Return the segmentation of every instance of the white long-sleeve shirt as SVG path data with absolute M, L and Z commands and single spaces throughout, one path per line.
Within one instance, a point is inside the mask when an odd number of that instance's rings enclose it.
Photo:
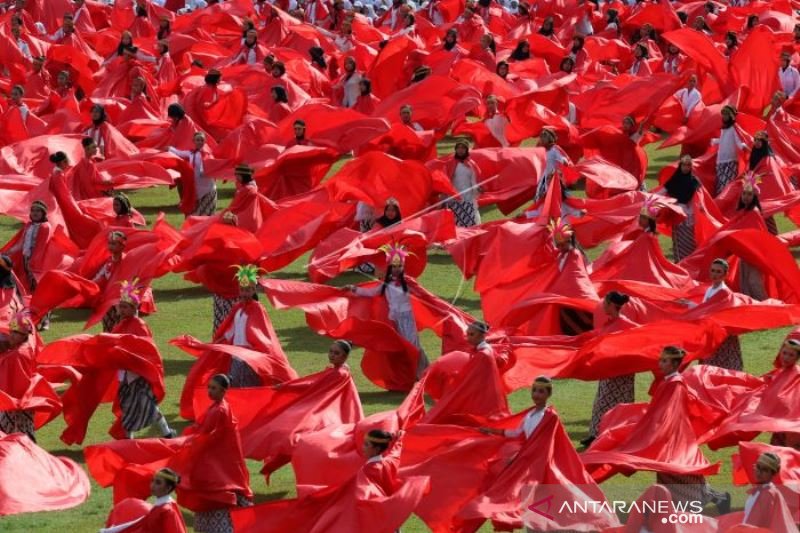
M 674 96 L 680 103 L 684 111 L 685 117 L 688 117 L 696 106 L 702 101 L 702 96 L 699 90 L 695 88 L 690 90 L 687 88 L 683 88 L 676 92 Z
M 348 79 L 344 82 L 343 89 L 344 93 L 343 97 L 342 106 L 349 108 L 354 106 L 360 94 L 359 84 L 362 78 L 360 74 L 356 72 Z
M 389 307 L 389 318 L 393 320 L 403 313 L 412 313 L 411 302 L 411 292 L 403 292 L 403 286 L 398 283 L 391 282 L 386 285 L 386 290 L 383 294 Z M 383 284 L 372 287 L 355 287 L 355 294 L 358 296 L 376 296 L 380 294 Z
M 196 198 L 199 199 L 217 188 L 213 179 L 208 177 L 204 174 L 203 160 L 200 152 L 195 150 L 189 151 L 183 150 L 179 150 L 173 147 L 169 147 L 168 151 L 188 161 L 193 168 L 195 180 Z
M 738 160 L 738 152 L 746 148 L 745 143 L 741 140 L 736 132 L 735 127 L 732 126 L 721 130 L 720 138 L 712 139 L 711 145 L 719 145 L 717 156 L 717 164 L 719 164 Z
M 721 291 L 729 289 L 723 281 L 719 286 L 716 287 L 712 284 L 707 290 L 704 296 L 703 303 L 707 302 L 716 294 Z
M 391 282 L 385 285 L 386 289 L 384 293 L 389 309 L 389 318 L 393 319 L 401 314 L 412 312 L 411 299 L 410 292 L 404 292 L 402 286 L 398 283 Z M 369 288 L 355 287 L 355 294 L 359 296 L 378 296 L 384 284 L 380 284 Z
M 786 94 L 787 98 L 791 98 L 800 88 L 800 73 L 796 67 L 790 65 L 787 69 L 779 68 L 778 72 L 783 92 Z
M 507 139 L 505 133 L 505 129 L 509 122 L 506 117 L 500 114 L 498 114 L 493 117 L 485 119 L 485 125 L 491 134 L 495 137 L 502 147 L 508 147 L 510 144 Z
M 25 41 L 21 39 L 17 39 L 16 43 L 18 48 L 24 57 L 29 60 L 32 59 L 32 55 L 30 49 L 28 45 Z
M 246 335 L 246 328 L 248 316 L 247 314 L 243 309 L 239 309 L 234 316 L 233 327 L 224 334 L 225 339 L 232 343 L 234 346 L 250 347 Z
M 452 183 L 455 189 L 458 191 L 462 201 L 468 201 L 470 202 L 476 199 L 478 191 L 477 190 L 477 178 L 471 168 L 467 165 L 461 162 L 458 162 L 452 177 Z
M 504 430 L 504 436 L 511 438 L 518 438 L 524 433 L 526 439 L 532 435 L 542 420 L 545 413 L 545 408 L 535 409 L 530 411 L 523 420 L 520 426 L 513 430 Z

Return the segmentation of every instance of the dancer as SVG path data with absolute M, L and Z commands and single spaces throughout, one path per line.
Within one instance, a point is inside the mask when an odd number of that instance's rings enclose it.
M 133 520 L 119 524 L 113 524 L 101 529 L 99 533 L 147 533 L 151 532 L 168 533 L 186 533 L 186 527 L 181 512 L 171 496 L 180 483 L 181 478 L 172 468 L 162 468 L 155 473 L 150 485 L 151 495 L 155 497 L 152 507 L 142 516 Z M 109 521 L 115 515 L 113 511 Z M 130 500 L 123 500 L 122 504 Z
M 404 246 L 394 244 L 381 247 L 386 254 L 388 267 L 383 283 L 367 288 L 349 285 L 344 288 L 359 296 L 373 297 L 378 295 L 385 296 L 389 310 L 389 317 L 394 323 L 401 336 L 418 349 L 419 355 L 416 372 L 418 380 L 429 365 L 429 361 L 421 345 L 412 306 L 411 295 L 405 280 L 404 265 L 408 253 Z
M 134 438 L 134 433 L 150 426 L 156 427 L 164 438 L 174 438 L 177 434 L 169 425 L 165 417 L 159 408 L 157 399 L 150 384 L 145 378 L 131 371 L 123 369 L 118 372 L 119 386 L 117 392 L 117 398 L 121 413 L 121 423 L 129 439 Z M 117 306 L 120 319 L 110 333 L 117 334 L 125 334 L 136 335 L 152 339 L 152 333 L 146 323 L 137 315 L 144 288 L 136 285 L 137 279 L 131 282 L 125 281 L 121 284 L 120 300 Z

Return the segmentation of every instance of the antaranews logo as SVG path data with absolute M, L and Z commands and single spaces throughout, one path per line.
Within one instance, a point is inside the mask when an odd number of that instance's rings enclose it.
M 567 527 L 585 523 L 587 525 L 595 524 L 603 517 L 637 514 L 655 517 L 660 523 L 678 525 L 702 524 L 705 518 L 702 514 L 704 506 L 702 501 L 673 502 L 671 498 L 641 498 L 635 501 L 615 500 L 596 500 L 575 486 L 566 491 L 564 487 L 538 486 L 530 489 L 525 500 L 522 520 L 527 528 L 534 529 L 542 525 L 543 520 L 554 526 Z

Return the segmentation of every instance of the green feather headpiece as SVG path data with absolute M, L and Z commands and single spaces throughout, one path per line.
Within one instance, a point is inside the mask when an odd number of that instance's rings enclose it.
M 254 286 L 258 284 L 260 273 L 263 270 L 256 265 L 248 264 L 250 265 L 240 265 L 236 266 L 237 271 L 235 275 L 235 278 L 242 287 Z

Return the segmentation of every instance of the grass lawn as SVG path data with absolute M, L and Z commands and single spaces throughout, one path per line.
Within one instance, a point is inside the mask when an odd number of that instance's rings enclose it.
M 158 312 L 146 319 L 164 358 L 167 395 L 161 407 L 173 427 L 181 429 L 187 424 L 178 417 L 178 401 L 184 378 L 194 360 L 168 344 L 169 339 L 186 333 L 207 341 L 211 335 L 212 311 L 211 295 L 202 287 L 189 284 L 178 275 L 170 275 L 154 282 Z M 91 498 L 80 507 L 62 512 L 40 513 L 0 518 L 0 530 L 47 532 L 59 531 L 82 532 L 96 531 L 102 527 L 112 505 L 112 489 L 102 489 L 93 482 Z M 315 335 L 306 326 L 303 313 L 295 310 L 275 311 L 266 303 L 269 313 L 293 367 L 303 376 L 318 371 L 326 367 L 329 339 Z M 479 298 L 444 251 L 432 251 L 428 266 L 420 281 L 429 290 L 480 317 Z M 552 402 L 558 410 L 574 443 L 586 436 L 596 384 L 572 380 L 557 382 Z M 742 340 L 746 371 L 760 375 L 769 369 L 786 329 L 746 335 Z M 142 191 L 131 195 L 133 204 L 152 223 L 158 212 L 165 212 L 170 223 L 178 228 L 183 218 L 176 209 L 176 193 L 163 188 Z M 363 377 L 360 371 L 360 350 L 354 350 L 350 361 L 366 415 L 396 407 L 404 396 L 378 389 Z M 273 474 L 271 485 L 267 486 L 259 472 L 260 464 L 250 460 L 251 483 L 258 501 L 294 496 L 293 474 L 289 466 Z M 81 447 L 64 445 L 58 438 L 65 426 L 61 417 L 37 432 L 38 443 L 53 454 L 68 456 L 83 464 Z M 641 473 L 629 478 L 618 476 L 601 485 L 609 498 L 634 498 L 656 478 L 654 473 Z M 88 315 L 86 310 L 55 311 L 52 328 L 43 335 L 46 342 L 80 332 Z M 84 446 L 109 440 L 107 433 L 112 421 L 110 404 L 103 404 L 92 419 Z M 715 452 L 705 449 L 709 460 L 722 462 L 721 473 L 709 480 L 717 488 L 729 487 L 731 482 L 730 449 Z M 649 178 L 651 187 L 656 171 L 675 159 L 675 151 L 650 152 L 651 162 Z M 272 277 L 305 279 L 305 256 Z M 652 377 L 648 374 L 639 374 L 636 381 L 637 401 L 645 401 Z M 511 409 L 518 411 L 529 406 L 528 391 L 518 391 L 510 396 Z M 5 242 L 20 226 L 14 220 L 0 219 L 0 242 Z M 427 354 L 438 354 L 440 347 L 438 338 L 425 332 L 422 339 Z M 403 532 L 423 532 L 429 529 L 414 516 L 403 528 Z M 232 184 L 224 184 L 220 192 L 221 208 L 229 203 L 233 193 Z M 734 507 L 742 507 L 745 500 L 744 489 L 735 490 Z M 499 212 L 493 209 L 482 212 L 484 221 L 502 217 Z M 350 273 L 336 280 L 337 285 L 361 280 Z M 782 231 L 789 229 L 789 222 L 782 218 L 778 221 Z M 670 242 L 666 239 L 661 242 L 669 257 Z M 185 513 L 187 525 L 191 527 L 193 515 Z M 443 144 L 440 151 L 451 151 L 450 146 Z M 601 250 L 590 250 L 593 259 Z M 90 333 L 100 333 L 99 324 Z

